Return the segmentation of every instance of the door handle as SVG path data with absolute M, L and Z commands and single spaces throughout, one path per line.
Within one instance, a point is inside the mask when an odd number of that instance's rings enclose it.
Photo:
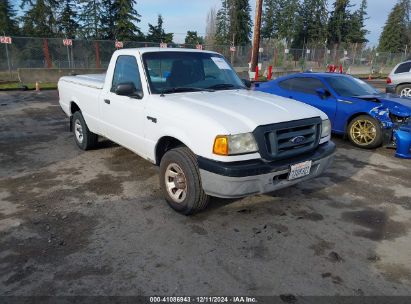
M 151 117 L 152 116 L 147 116 L 147 119 L 153 122 L 153 123 L 157 123 L 157 118 Z
M 108 99 L 104 99 L 104 101 L 106 104 L 110 104 L 110 100 Z

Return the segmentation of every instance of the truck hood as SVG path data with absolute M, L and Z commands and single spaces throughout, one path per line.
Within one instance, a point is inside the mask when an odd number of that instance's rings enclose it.
M 164 97 L 167 100 L 192 111 L 211 117 L 218 123 L 222 125 L 231 133 L 246 132 L 253 131 L 257 126 L 302 119 L 316 117 L 327 119 L 326 114 L 315 108 L 300 102 L 282 97 L 261 92 L 244 90 L 222 90 L 224 91 L 206 92 L 201 92 L 169 94 Z
M 377 95 L 361 96 L 356 96 L 356 98 L 369 101 L 371 102 L 375 102 L 380 104 L 382 108 L 386 108 L 392 113 L 398 116 L 402 117 L 406 117 L 411 116 L 411 99 L 404 97 L 399 97 L 398 95 L 390 94 L 381 94 Z

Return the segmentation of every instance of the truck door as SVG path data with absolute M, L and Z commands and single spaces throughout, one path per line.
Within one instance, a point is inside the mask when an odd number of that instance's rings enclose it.
M 142 85 L 137 61 L 135 56 L 129 55 L 120 55 L 117 59 L 110 88 L 105 88 L 102 93 L 100 102 L 101 106 L 101 112 L 102 122 L 104 126 L 104 132 L 106 137 L 121 145 L 126 147 L 136 152 L 142 152 L 139 148 L 143 145 L 144 139 L 144 119 L 146 97 L 143 96 Z M 126 95 L 122 95 L 126 92 L 120 92 L 119 85 L 129 88 L 134 85 L 135 93 L 131 92 Z

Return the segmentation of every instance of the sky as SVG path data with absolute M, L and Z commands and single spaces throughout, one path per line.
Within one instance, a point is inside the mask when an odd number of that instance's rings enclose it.
M 147 34 L 148 28 L 148 23 L 157 24 L 157 15 L 162 14 L 166 31 L 174 33 L 174 40 L 178 43 L 183 42 L 187 31 L 192 30 L 197 31 L 199 35 L 205 35 L 205 30 L 207 13 L 211 7 L 219 8 L 222 0 L 137 0 L 137 4 L 136 8 L 141 16 L 141 21 L 138 25 L 143 32 Z M 376 45 L 389 13 L 397 0 L 368 0 L 368 15 L 369 19 L 366 22 L 367 27 L 370 32 L 367 37 L 370 45 Z M 254 20 L 255 0 L 250 0 L 250 4 L 252 8 L 252 18 Z M 355 5 L 354 9 L 359 6 L 362 0 L 351 0 L 351 3 Z M 328 3 L 333 3 L 335 0 L 329 0 Z M 17 4 L 17 0 L 11 0 Z
M 141 22 L 139 25 L 143 32 L 147 32 L 148 28 L 147 23 L 156 23 L 157 14 L 161 13 L 164 18 L 164 25 L 167 32 L 173 32 L 176 42 L 183 42 L 187 30 L 193 30 L 198 32 L 199 34 L 204 35 L 206 22 L 207 13 L 212 6 L 219 8 L 221 0 L 137 0 L 137 6 L 138 12 L 142 15 Z M 366 22 L 367 27 L 370 32 L 367 37 L 370 45 L 374 45 L 378 44 L 378 40 L 389 13 L 398 0 L 368 0 L 368 15 L 369 19 Z M 355 5 L 354 9 L 360 5 L 361 0 L 351 0 L 351 3 Z M 252 15 L 254 19 L 255 0 L 249 0 L 253 10 Z M 329 3 L 333 3 L 333 0 L 329 0 Z

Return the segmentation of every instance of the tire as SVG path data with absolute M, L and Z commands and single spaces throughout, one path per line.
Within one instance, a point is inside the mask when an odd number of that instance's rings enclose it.
M 349 123 L 347 133 L 348 137 L 353 145 L 361 148 L 368 149 L 373 149 L 381 146 L 383 138 L 382 133 L 382 129 L 379 122 L 371 116 L 367 115 L 361 115 L 356 117 Z
M 190 215 L 205 209 L 209 201 L 209 197 L 203 190 L 197 161 L 194 154 L 186 147 L 177 147 L 167 152 L 160 161 L 160 185 L 164 196 L 169 206 L 178 212 L 185 215 Z M 170 184 L 166 185 L 166 180 Z
M 404 85 L 399 85 L 396 89 L 396 94 L 400 96 L 411 97 L 411 84 L 406 84 Z
M 73 114 L 72 121 L 72 126 L 74 137 L 74 139 L 78 147 L 83 150 L 89 150 L 93 148 L 97 145 L 98 139 L 98 135 L 97 135 L 93 133 L 89 130 L 85 121 L 81 113 L 81 112 L 78 111 Z

